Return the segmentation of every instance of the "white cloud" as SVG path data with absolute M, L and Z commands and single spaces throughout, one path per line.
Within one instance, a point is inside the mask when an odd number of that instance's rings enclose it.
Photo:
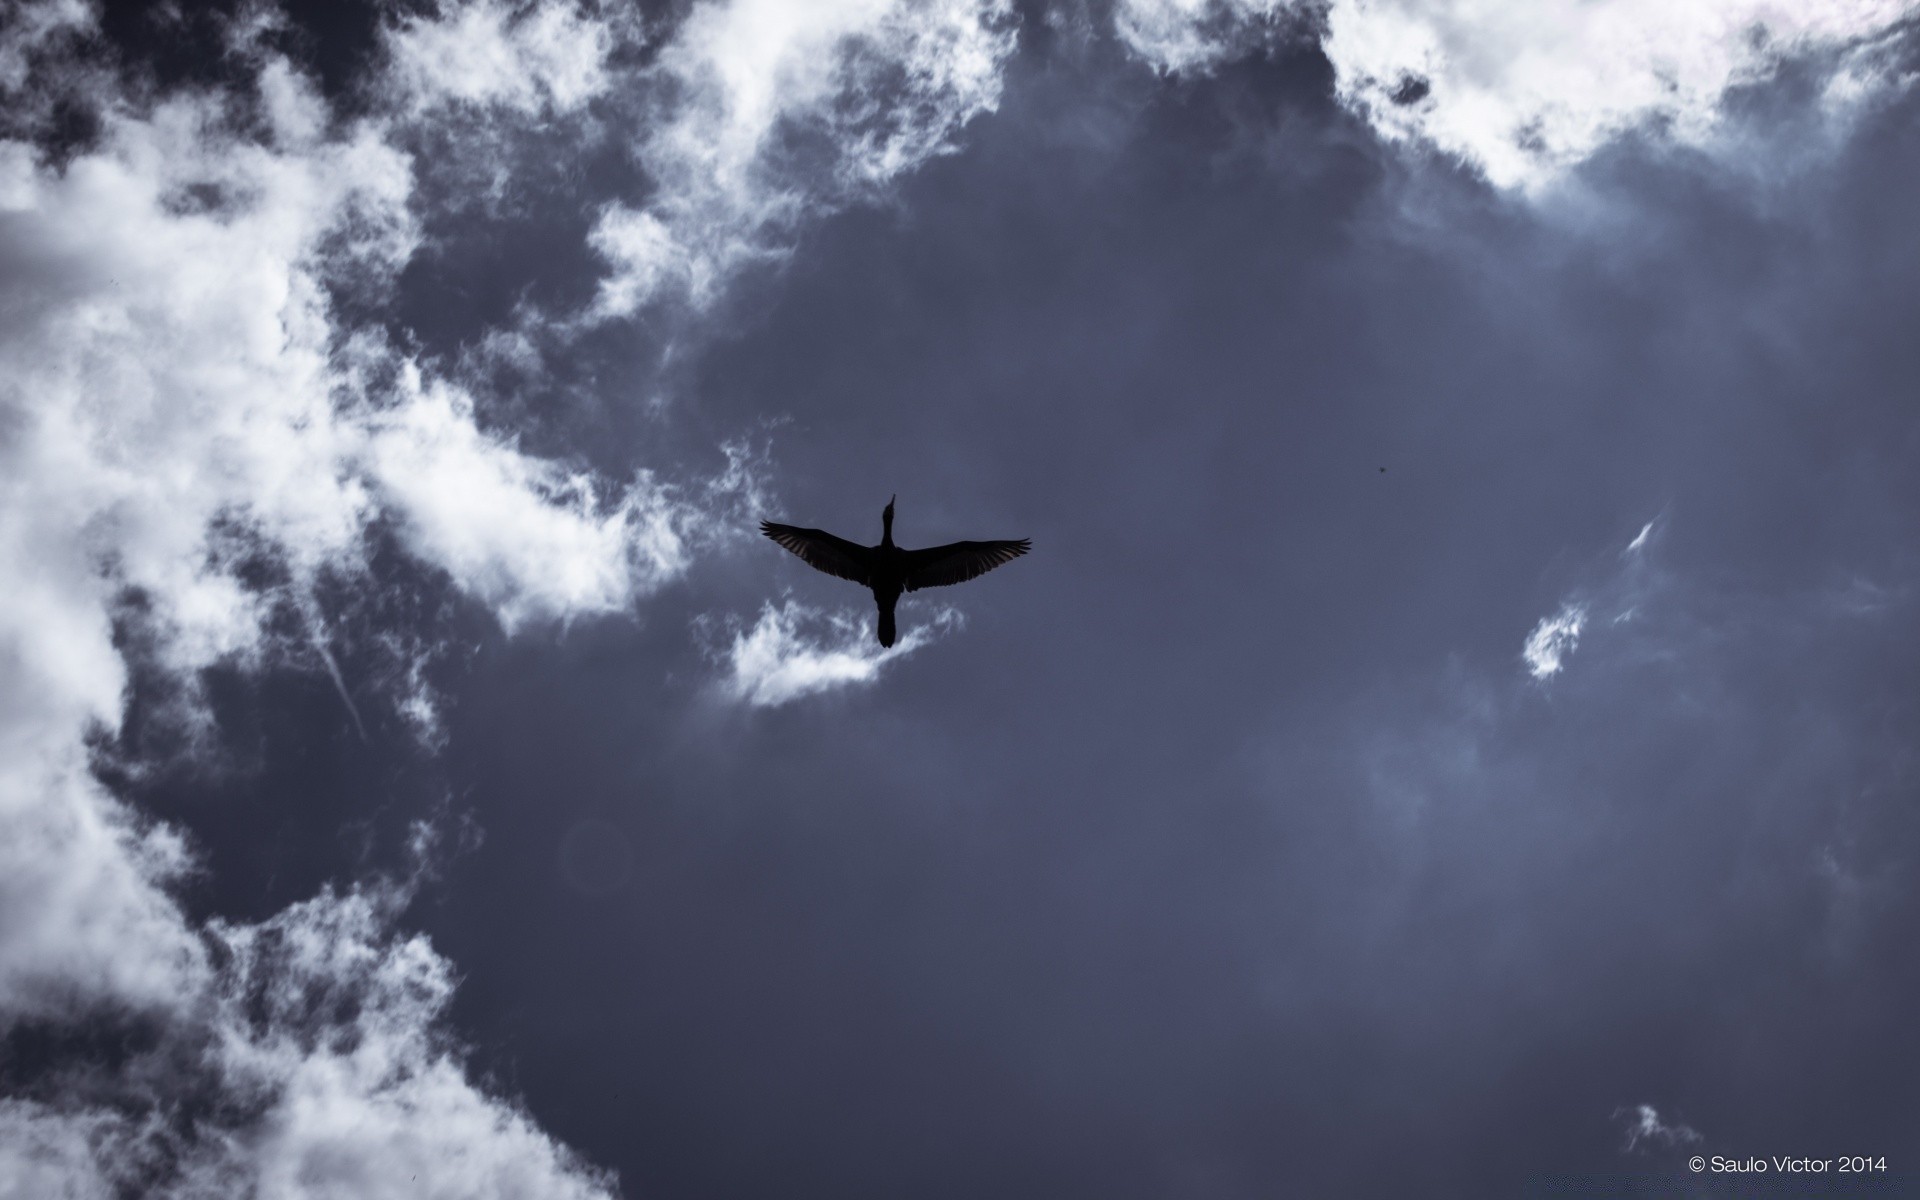
M 96 739 L 120 730 L 134 654 L 188 696 L 206 667 L 312 663 L 327 637 L 315 598 L 322 579 L 364 586 L 369 531 L 392 528 L 403 547 L 492 611 L 506 627 L 628 607 L 683 569 L 721 504 L 753 501 L 752 464 L 733 452 L 726 477 L 683 492 L 643 474 L 611 490 L 578 467 L 525 454 L 509 434 L 483 428 L 461 387 L 381 339 L 345 327 L 330 288 L 390 279 L 417 247 L 413 164 L 380 118 L 340 127 L 303 75 L 244 35 L 234 42 L 253 86 L 140 100 L 106 90 L 100 68 L 62 60 L 64 42 L 41 31 L 75 25 L 73 6 L 48 5 L 0 28 L 0 101 L 29 116 L 45 106 L 11 89 L 65 69 L 99 102 L 100 135 L 56 167 L 23 141 L 0 139 L 0 579 L 0 1030 L 25 1022 L 139 1022 L 171 1057 L 125 1073 L 0 1098 L 0 1186 L 35 1194 L 574 1197 L 603 1194 L 605 1186 L 511 1104 L 477 1086 L 450 1049 L 443 1016 L 453 970 L 421 939 L 393 935 L 394 906 L 367 889 L 319 896 L 260 925 L 195 924 L 180 911 L 171 888 L 196 866 L 180 834 L 131 810 L 91 773 Z M 539 9 L 502 28 L 521 59 L 466 61 L 498 8 L 454 14 L 466 40 L 431 61 L 458 65 L 451 98 L 508 105 L 576 103 L 593 84 L 567 8 Z M 392 703 L 431 740 L 438 716 L 421 667 L 427 643 L 399 636 Z M 219 1101 L 197 1132 L 175 1120 L 182 1102 Z M 523 88 L 485 81 L 485 68 L 528 77 Z M 303 1006 L 315 995 L 341 998 L 330 1016 Z
M 566 1200 L 607 1195 L 611 1182 L 543 1135 L 518 1107 L 478 1091 L 441 1031 L 453 984 L 452 968 L 422 939 L 391 934 L 391 912 L 402 894 L 380 886 L 318 896 L 258 925 L 212 925 L 215 969 L 203 960 L 153 1044 L 113 1071 L 72 1063 L 76 1086 L 62 1100 L 17 1099 L 0 1102 L 0 1176 L 24 1196 L 135 1194 L 188 1199 L 253 1193 L 283 1197 L 517 1197 Z M 198 1105 L 203 1114 L 191 1125 L 176 1118 L 182 1105 Z
M 351 224 L 355 252 L 404 253 L 404 165 L 364 134 L 329 144 L 302 140 L 305 124 L 275 124 L 268 135 L 291 149 L 237 143 L 223 134 L 215 100 L 172 100 L 145 116 L 109 111 L 100 149 L 52 170 L 21 143 L 0 142 L 0 429 L 0 576 L 0 657 L 8 672 L 0 803 L 0 876 L 8 893 L 0 926 L 0 1004 L 13 1011 L 42 1009 L 68 990 L 146 1002 L 166 992 L 193 939 L 161 889 L 185 864 L 177 841 L 163 830 L 144 829 L 87 775 L 86 731 L 117 728 L 127 674 L 111 635 L 124 596 L 139 595 L 163 666 L 180 673 L 260 652 L 266 603 L 217 560 L 215 526 L 242 524 L 281 548 L 304 578 L 330 560 L 351 560 L 366 511 L 365 490 L 340 467 L 346 435 L 328 406 L 326 307 L 309 262 L 323 232 Z
M 1627 130 L 1657 126 L 1679 142 L 1702 146 L 1716 134 L 1728 89 L 1765 78 L 1785 59 L 1802 54 L 1852 51 L 1920 11 L 1912 0 L 1605 0 L 1490 5 L 1476 0 L 1330 0 L 1323 46 L 1335 69 L 1339 97 L 1391 140 L 1429 145 L 1472 164 L 1499 188 L 1538 189 Z M 1250 21 L 1298 8 L 1287 0 L 1123 0 L 1117 28 L 1134 52 L 1163 70 L 1202 70 L 1243 47 Z M 1893 82 L 1870 53 L 1842 53 L 1826 101 L 1841 110 Z
M 450 6 L 435 17 L 409 16 L 387 34 L 387 48 L 392 59 L 391 78 L 418 114 L 441 104 L 500 106 L 531 114 L 547 109 L 568 110 L 580 107 L 609 88 L 612 78 L 604 61 L 615 40 L 608 26 L 563 4 L 542 4 L 522 12 L 496 0 Z
M 1646 1148 L 1655 1146 L 1672 1147 L 1701 1141 L 1701 1134 L 1680 1122 L 1669 1123 L 1662 1120 L 1655 1107 L 1648 1103 L 1615 1110 L 1614 1119 L 1625 1121 L 1624 1153 L 1644 1152 Z
M 1330 13 L 1327 49 L 1339 73 L 1341 95 L 1391 138 L 1422 139 L 1479 167 L 1497 187 L 1538 187 L 1626 130 L 1657 123 L 1683 144 L 1703 145 L 1717 129 L 1721 102 L 1730 88 L 1767 77 L 1785 58 L 1876 36 L 1916 9 L 1908 0 L 1730 0 L 1682 5 L 1643 0 L 1491 7 L 1460 0 L 1389 0 L 1376 4 L 1336 3 Z M 1418 104 L 1395 104 L 1391 96 L 1409 76 L 1426 80 L 1432 92 Z
M 1676 600 L 1673 575 L 1657 556 L 1669 519 L 1665 511 L 1644 525 L 1616 556 L 1595 557 L 1582 572 L 1583 581 L 1568 594 L 1556 612 L 1539 620 L 1522 646 L 1522 658 L 1534 680 L 1546 681 L 1561 673 L 1585 637 L 1605 640 L 1609 657 L 1617 662 L 1657 658 L 1670 654 L 1674 622 L 1688 625 L 1699 619 Z
M 753 627 L 735 635 L 725 657 L 729 674 L 722 687 L 730 697 L 756 707 L 774 707 L 829 689 L 873 682 L 884 665 L 929 643 L 939 634 L 957 627 L 961 618 L 955 610 L 941 608 L 930 622 L 908 629 L 891 648 L 880 647 L 873 632 L 873 616 L 846 611 L 827 613 L 790 600 L 781 605 L 766 604 Z
M 1115 10 L 1116 30 L 1131 52 L 1161 71 L 1177 73 L 1203 72 L 1259 37 L 1264 26 L 1277 18 L 1304 10 L 1299 0 L 1124 0 Z
M 588 150 L 605 137 L 607 116 L 630 110 L 635 93 L 632 67 L 620 65 L 640 53 L 646 27 L 634 6 L 585 6 L 559 0 L 515 4 L 507 0 L 443 0 L 425 14 L 394 14 L 383 30 L 384 70 L 368 77 L 396 142 L 412 150 L 421 195 L 426 237 L 437 240 L 472 216 L 530 215 L 529 201 L 566 180 Z
M 231 134 L 219 97 L 173 98 L 147 114 L 109 109 L 102 146 L 55 171 L 19 142 L 0 142 L 1 277 L 0 384 L 6 505 L 0 536 L 15 583 L 6 629 L 41 631 L 17 650 L 48 673 L 89 678 L 88 716 L 112 724 L 119 704 L 115 656 L 98 641 L 118 595 L 135 588 L 154 609 L 170 665 L 184 672 L 258 649 L 265 597 L 244 587 L 218 558 L 212 530 L 240 528 L 287 558 L 297 586 L 322 569 L 355 570 L 367 524 L 381 515 L 396 518 L 413 550 L 493 608 L 505 623 L 622 608 L 683 568 L 696 512 L 676 506 L 669 489 L 644 476 L 610 499 L 582 471 L 520 453 L 509 438 L 480 429 L 465 393 L 374 339 L 352 338 L 344 352 L 326 290 L 328 273 L 364 262 L 391 274 L 413 250 L 409 163 L 368 124 L 329 140 L 323 104 L 283 61 L 268 60 L 259 71 L 273 125 L 264 145 Z
M 1586 605 L 1569 602 L 1552 616 L 1543 618 L 1528 637 L 1523 648 L 1523 656 L 1534 678 L 1545 681 L 1560 672 L 1565 658 L 1576 648 L 1587 617 Z
M 649 73 L 665 108 L 635 152 L 656 188 L 643 208 L 614 203 L 603 212 L 592 242 L 612 268 L 598 299 L 601 315 L 627 315 L 657 299 L 671 297 L 702 305 L 741 267 L 782 257 L 803 218 L 864 197 L 950 148 L 961 127 L 998 103 L 1001 67 L 1015 45 L 1009 0 L 824 0 L 800 5 L 781 0 L 713 0 L 692 9 Z
M 524 622 L 619 611 L 683 570 L 689 558 L 682 528 L 700 521 L 675 503 L 669 491 L 643 473 L 617 501 L 602 502 L 591 475 L 519 453 L 509 442 L 487 435 L 476 426 L 471 401 L 457 388 L 442 380 L 423 381 L 411 363 L 402 370 L 396 404 L 366 414 L 365 460 L 372 487 L 400 518 L 404 540 L 423 559 L 445 568 L 461 588 L 489 605 L 510 632 Z
M 1624 553 L 1631 554 L 1638 552 L 1646 547 L 1658 524 L 1658 519 L 1645 524 L 1633 539 L 1629 542 Z

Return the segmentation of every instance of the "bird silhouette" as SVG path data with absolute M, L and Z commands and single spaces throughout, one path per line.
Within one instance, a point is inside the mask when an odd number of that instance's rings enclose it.
M 763 520 L 764 534 L 818 570 L 871 588 L 878 607 L 877 639 L 884 648 L 896 643 L 895 604 L 902 593 L 929 587 L 950 585 L 967 581 L 1028 552 L 1031 540 L 962 541 L 913 551 L 893 544 L 894 496 L 883 511 L 883 539 L 877 546 L 862 546 L 817 529 L 796 527 Z

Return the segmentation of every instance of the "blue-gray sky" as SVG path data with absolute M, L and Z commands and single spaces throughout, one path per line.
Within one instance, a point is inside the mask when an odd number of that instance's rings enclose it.
M 1920 1165 L 1920 758 L 1920 223 L 1920 24 L 1896 0 L 1576 4 L 709 0 L 638 6 L 404 5 L 0 7 L 0 1026 L 0 1196 L 1390 1196 L 1904 1194 Z M 1031 536 L 1034 553 L 961 588 L 910 595 L 893 652 L 874 643 L 871 599 L 757 536 L 763 516 L 872 541 L 892 494 L 902 543 Z M 1864 1155 L 1887 1171 L 1806 1183 L 1687 1166 L 1687 1162 Z

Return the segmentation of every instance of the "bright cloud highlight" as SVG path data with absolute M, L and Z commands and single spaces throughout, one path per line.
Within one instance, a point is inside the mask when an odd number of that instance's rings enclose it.
M 1526 640 L 1522 654 L 1533 678 L 1544 681 L 1559 673 L 1563 668 L 1565 658 L 1576 649 L 1587 617 L 1587 609 L 1583 604 L 1569 603 L 1553 616 L 1543 618 Z
M 442 1023 L 453 970 L 424 940 L 392 933 L 400 903 L 376 884 L 318 896 L 260 925 L 193 923 L 171 891 L 195 864 L 179 834 L 132 811 L 93 775 L 92 747 L 121 728 L 135 653 L 188 697 L 205 668 L 328 662 L 317 586 L 366 578 L 368 549 L 384 530 L 509 627 L 625 609 L 685 568 L 723 479 L 685 499 L 644 473 L 611 491 L 578 466 L 524 454 L 511 433 L 484 428 L 460 385 L 341 317 L 334 288 L 381 287 L 416 251 L 413 164 L 378 116 L 340 127 L 305 77 L 281 57 L 238 41 L 249 76 L 240 87 L 138 99 L 56 33 L 91 17 L 52 5 L 0 33 L 0 88 L 71 86 L 97 103 L 98 135 L 55 162 L 28 140 L 0 140 L 0 575 L 0 671 L 0 1030 L 30 1023 L 139 1028 L 152 1053 L 111 1078 L 14 1080 L 0 1106 L 0 1177 L 32 1194 L 593 1196 L 607 1187 L 515 1107 L 472 1081 Z M 553 13 L 533 13 L 510 31 L 525 54 L 498 69 L 556 103 L 570 103 L 595 40 Z M 407 27 L 419 53 L 457 61 L 500 14 L 486 7 Z M 432 739 L 437 716 L 418 664 L 431 647 L 403 633 L 401 713 Z M 517 105 L 535 93 L 487 84 L 466 64 L 454 98 Z M 39 94 L 7 92 L 25 121 L 45 109 Z M 175 1120 L 182 1104 L 215 1114 L 196 1126 Z
M 538 5 L 522 13 L 495 0 L 458 6 L 434 18 L 405 17 L 386 41 L 393 60 L 392 77 L 417 113 L 437 105 L 500 106 L 533 115 L 545 108 L 571 111 L 604 92 L 612 81 L 605 60 L 614 40 L 608 26 L 561 4 Z
M 1477 167 L 1497 187 L 1536 191 L 1629 130 L 1654 129 L 1683 144 L 1704 145 L 1717 133 L 1728 91 L 1766 78 L 1788 59 L 1817 53 L 1837 56 L 1829 101 L 1839 110 L 1880 89 L 1910 81 L 1875 61 L 1871 44 L 1920 10 L 1911 0 L 1702 0 L 1678 5 L 1649 0 L 1491 5 L 1472 0 L 1333 0 L 1324 7 L 1324 49 L 1335 69 L 1339 97 L 1390 140 L 1433 147 Z M 1163 71 L 1198 72 L 1248 48 L 1275 20 L 1304 13 L 1309 7 L 1291 0 L 1125 0 L 1117 12 L 1117 32 L 1134 53 Z
M 950 608 L 938 611 L 931 622 L 909 628 L 892 648 L 881 648 L 873 636 L 871 618 L 844 611 L 828 613 L 790 600 L 779 606 L 767 605 L 752 628 L 737 634 L 725 654 L 729 674 L 722 687 L 728 696 L 755 707 L 775 707 L 830 689 L 875 681 L 883 666 L 925 645 L 960 624 L 960 615 Z
M 662 90 L 667 116 L 645 134 L 635 153 L 657 189 L 644 205 L 613 204 L 604 211 L 592 242 L 611 267 L 597 303 L 601 316 L 625 316 L 658 299 L 680 298 L 700 307 L 714 300 L 722 284 L 742 267 L 783 257 L 801 220 L 863 198 L 952 147 L 960 129 L 998 104 L 1001 68 L 1015 44 L 1007 0 L 834 0 L 798 5 L 779 0 L 730 0 L 696 6 L 662 51 L 650 81 Z

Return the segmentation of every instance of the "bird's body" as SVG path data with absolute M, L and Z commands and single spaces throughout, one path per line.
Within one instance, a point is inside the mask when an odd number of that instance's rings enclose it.
M 762 530 L 767 536 L 819 570 L 871 588 L 878 608 L 878 638 L 882 646 L 891 647 L 896 642 L 895 605 L 904 592 L 964 582 L 1028 552 L 1030 540 L 970 541 L 911 551 L 894 544 L 892 534 L 894 507 L 892 499 L 883 511 L 883 539 L 877 546 L 861 546 L 820 530 L 762 521 Z

